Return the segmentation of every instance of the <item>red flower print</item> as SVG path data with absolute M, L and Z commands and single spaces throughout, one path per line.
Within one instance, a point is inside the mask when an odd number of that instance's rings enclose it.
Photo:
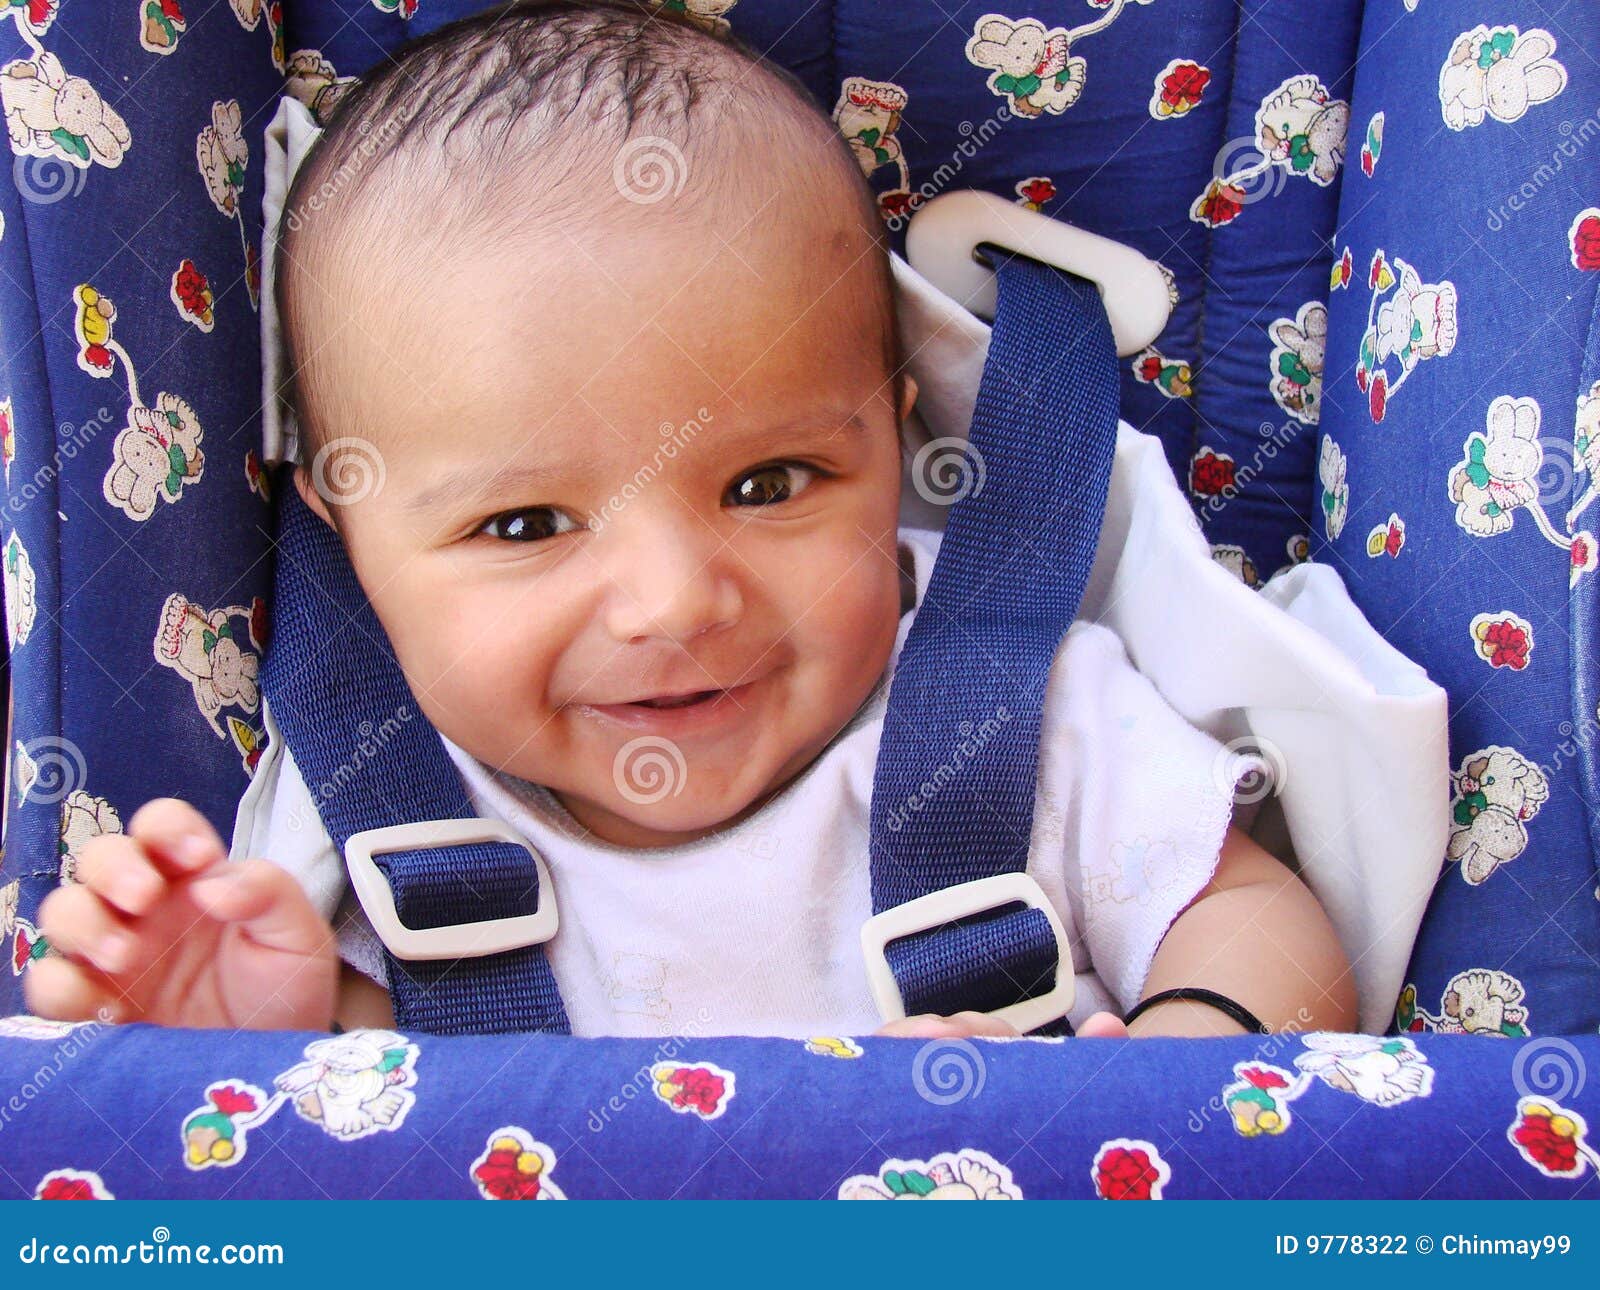
M 64 1173 L 46 1178 L 36 1193 L 36 1200 L 95 1200 L 99 1198 L 90 1179 L 86 1177 L 69 1173 Z
M 1161 102 L 1167 106 L 1171 114 L 1182 114 L 1199 104 L 1211 77 L 1209 70 L 1191 61 L 1177 64 L 1163 80 L 1160 95 Z
M 1524 1156 L 1549 1174 L 1575 1176 L 1582 1171 L 1584 1164 L 1579 1155 L 1579 1133 L 1576 1121 L 1557 1107 L 1530 1099 L 1523 1105 L 1520 1120 L 1513 1125 L 1510 1136 Z
M 1600 271 L 1600 210 L 1583 212 L 1575 223 L 1572 232 L 1573 263 L 1581 271 Z
M 1289 1083 L 1280 1072 L 1267 1068 L 1251 1068 L 1240 1069 L 1239 1075 L 1255 1088 L 1266 1090 L 1289 1087 Z
M 1056 195 L 1056 189 L 1053 183 L 1047 178 L 1036 178 L 1025 183 L 1019 190 L 1020 195 L 1028 202 L 1036 206 L 1040 206 L 1051 199 Z
M 1104 1152 L 1099 1159 L 1095 1177 L 1096 1190 L 1102 1199 L 1117 1200 L 1150 1200 L 1161 1179 L 1161 1172 L 1152 1162 L 1148 1153 L 1144 1149 L 1116 1146 Z
M 1480 650 L 1493 667 L 1509 667 L 1516 671 L 1526 667 L 1531 646 L 1530 635 L 1526 628 L 1513 619 L 1508 618 L 1486 625 L 1482 634 Z
M 232 1086 L 226 1086 L 210 1091 L 208 1098 L 220 1113 L 230 1116 L 259 1109 L 255 1096 L 245 1090 Z
M 203 318 L 212 304 L 208 298 L 209 284 L 205 276 L 197 269 L 192 260 L 186 258 L 182 261 L 175 279 L 175 290 L 186 312 Z
M 672 1099 L 674 1105 L 690 1107 L 702 1115 L 708 1116 L 715 1112 L 725 1089 L 723 1078 L 704 1068 L 679 1068 L 672 1072 L 670 1083 L 678 1087 L 678 1091 Z
M 1237 186 L 1214 180 L 1200 205 L 1200 216 L 1209 226 L 1216 227 L 1232 222 L 1242 211 L 1246 194 Z
M 263 650 L 267 647 L 270 637 L 270 621 L 265 600 L 258 596 L 252 598 L 249 620 L 249 633 L 252 644 Z
M 1571 579 L 1575 583 L 1579 575 L 1595 568 L 1597 561 L 1597 552 L 1592 535 L 1586 530 L 1578 533 L 1572 537 L 1570 549 L 1571 569 Z
M 1386 373 L 1380 370 L 1372 376 L 1369 391 L 1369 412 L 1374 423 L 1381 423 L 1386 415 L 1387 400 L 1388 394 Z
M 483 1162 L 474 1169 L 473 1176 L 491 1198 L 501 1200 L 529 1200 L 537 1198 L 541 1189 L 542 1160 L 536 1153 L 523 1151 L 520 1143 L 508 1138 L 496 1141 Z
M 1234 484 L 1236 465 L 1232 458 L 1205 448 L 1193 459 L 1191 466 L 1190 489 L 1197 496 L 1216 496 Z
M 878 201 L 881 213 L 885 219 L 904 218 L 909 215 L 915 204 L 913 194 L 903 191 L 894 191 L 879 195 Z
M 1164 365 L 1163 360 L 1157 355 L 1150 355 L 1141 360 L 1139 367 L 1139 374 L 1142 380 L 1153 383 L 1159 378 Z

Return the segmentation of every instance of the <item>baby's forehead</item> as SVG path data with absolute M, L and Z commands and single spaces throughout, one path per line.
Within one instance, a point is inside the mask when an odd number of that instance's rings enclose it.
M 814 284 L 825 259 L 878 262 L 857 293 L 877 300 L 874 327 L 892 316 L 886 255 L 876 209 L 859 167 L 828 118 L 782 75 L 705 37 L 650 29 L 642 57 L 662 60 L 650 75 L 628 80 L 628 42 L 610 37 L 560 46 L 533 25 L 515 25 L 478 49 L 466 38 L 423 50 L 353 91 L 334 117 L 306 183 L 334 187 L 334 198 L 301 220 L 283 264 L 283 321 L 301 365 L 294 397 L 325 427 L 339 423 L 332 404 L 357 397 L 331 370 L 345 352 L 369 380 L 410 356 L 412 367 L 443 359 L 447 374 L 497 379 L 518 360 L 503 353 L 504 339 L 569 326 L 571 315 L 548 288 L 558 280 L 612 305 L 616 338 L 686 295 L 706 317 L 729 316 L 745 332 L 782 334 L 786 316 L 812 309 L 834 283 Z M 721 297 L 709 282 L 732 257 L 759 260 L 752 242 L 764 235 L 779 278 L 808 279 L 808 298 L 721 278 Z M 651 248 L 678 276 L 643 279 L 621 263 L 620 249 Z M 836 325 L 865 334 L 851 310 L 834 307 Z

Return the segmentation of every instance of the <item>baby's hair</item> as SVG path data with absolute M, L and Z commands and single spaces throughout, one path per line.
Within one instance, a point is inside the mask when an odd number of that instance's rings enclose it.
M 621 193 L 629 143 L 638 151 L 639 183 L 684 183 L 686 207 L 751 198 L 749 193 L 717 192 L 693 181 L 716 175 L 715 150 L 733 145 L 767 149 L 761 155 L 804 156 L 802 198 L 836 212 L 842 190 L 855 205 L 876 261 L 886 369 L 898 390 L 902 379 L 887 242 L 871 188 L 843 138 L 800 81 L 726 33 L 714 33 L 668 10 L 626 0 L 519 0 L 446 25 L 405 45 L 343 95 L 289 187 L 277 236 L 275 295 L 289 372 L 281 392 L 296 412 L 305 463 L 340 421 L 339 393 L 316 379 L 316 350 L 305 350 L 315 319 L 342 305 L 320 286 L 319 272 L 370 253 L 385 226 L 429 236 L 439 248 L 470 237 L 480 247 L 512 246 L 525 233 L 560 225 L 590 227 L 629 212 L 626 200 L 605 211 L 594 179 L 607 171 L 605 189 Z M 649 174 L 645 145 L 651 146 L 670 173 Z M 429 256 L 419 255 L 415 271 L 420 289 Z

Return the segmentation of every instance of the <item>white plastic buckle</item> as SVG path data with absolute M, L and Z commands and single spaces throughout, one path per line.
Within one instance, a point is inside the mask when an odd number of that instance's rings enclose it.
M 425 821 L 366 830 L 353 834 L 345 844 L 345 858 L 353 886 L 373 928 L 391 953 L 404 960 L 435 960 L 482 956 L 550 941 L 558 932 L 559 916 L 550 874 L 540 854 L 510 827 L 496 820 L 466 818 Z M 427 928 L 410 928 L 400 921 L 390 883 L 373 859 L 375 854 L 478 843 L 503 842 L 523 848 L 532 857 L 539 885 L 538 907 L 533 914 Z
M 1171 311 L 1171 297 L 1158 264 L 1131 247 L 1079 228 L 987 191 L 962 190 L 940 194 L 919 207 L 907 227 L 906 257 L 911 266 L 935 286 L 985 320 L 993 319 L 998 291 L 992 267 L 976 248 L 988 242 L 1091 280 L 1098 286 L 1120 357 L 1140 353 L 1161 334 Z
M 888 1023 L 907 1016 L 903 997 L 886 958 L 886 945 L 901 937 L 929 930 L 968 916 L 1019 902 L 1044 913 L 1056 939 L 1058 960 L 1054 985 L 1047 993 L 991 1011 L 988 1015 L 1011 1024 L 1022 1035 L 1070 1012 L 1075 999 L 1075 978 L 1071 951 L 1065 927 L 1037 881 L 1023 872 L 996 875 L 951 886 L 875 914 L 861 926 L 861 939 L 870 988 L 881 1017 Z

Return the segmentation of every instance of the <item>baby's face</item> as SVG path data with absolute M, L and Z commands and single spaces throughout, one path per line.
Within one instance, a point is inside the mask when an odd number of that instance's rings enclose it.
M 834 225 L 729 218 L 634 237 L 549 235 L 517 252 L 458 252 L 434 269 L 425 299 L 374 298 L 336 329 L 342 387 L 357 392 L 353 423 L 330 434 L 359 437 L 382 485 L 339 496 L 347 459 L 296 473 L 302 495 L 341 531 L 354 566 L 428 720 L 484 763 L 551 788 L 584 826 L 614 845 L 649 847 L 686 841 L 745 814 L 808 765 L 856 711 L 885 669 L 898 629 L 899 423 L 916 395 L 910 384 L 899 408 L 886 370 L 866 240 L 842 212 Z M 674 710 L 643 701 L 705 690 L 714 696 Z

